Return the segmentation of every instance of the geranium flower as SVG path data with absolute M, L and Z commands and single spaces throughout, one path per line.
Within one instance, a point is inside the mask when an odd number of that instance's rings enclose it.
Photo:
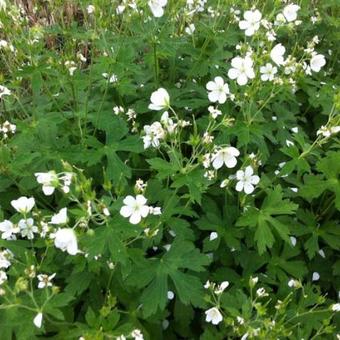
M 65 224 L 67 221 L 67 208 L 62 208 L 58 213 L 53 215 L 51 219 L 51 224 Z
M 0 230 L 2 233 L 2 234 L 1 238 L 7 240 L 12 240 L 16 239 L 16 238 L 15 234 L 19 232 L 19 228 L 15 226 L 12 222 L 8 220 L 4 220 L 4 221 L 0 223 Z
M 35 317 L 33 320 L 34 325 L 38 328 L 41 328 L 42 324 L 43 315 L 40 311 Z
M 164 138 L 165 134 L 164 130 L 162 126 L 159 122 L 154 122 L 151 126 L 149 125 L 145 125 L 144 128 L 146 135 L 142 137 L 143 139 L 144 145 L 144 149 L 146 149 L 151 146 L 155 147 L 159 147 L 160 143 L 160 141 L 159 140 Z
M 29 212 L 34 207 L 35 203 L 35 201 L 33 197 L 29 198 L 23 196 L 16 200 L 12 200 L 11 203 L 12 207 L 20 213 L 25 214 Z
M 52 195 L 59 183 L 58 177 L 54 170 L 45 173 L 41 172 L 39 172 L 34 174 L 36 177 L 38 183 L 42 184 L 42 188 L 43 192 L 46 196 Z
M 319 72 L 321 69 L 326 63 L 325 56 L 321 54 L 317 54 L 313 55 L 310 61 L 310 68 L 315 72 Z
M 162 17 L 164 13 L 164 8 L 167 4 L 167 0 L 150 0 L 148 3 L 149 6 L 155 18 L 156 17 Z
M 272 50 L 271 49 L 270 55 L 271 59 L 278 65 L 280 66 L 280 65 L 284 64 L 284 58 L 283 56 L 285 52 L 285 47 L 281 44 L 276 44 Z
M 31 218 L 27 218 L 29 219 L 21 219 L 18 223 L 18 227 L 20 228 L 20 232 L 22 237 L 26 237 L 31 240 L 34 239 L 34 233 L 38 233 L 38 227 L 34 225 L 34 220 Z
M 214 307 L 213 307 L 206 311 L 205 310 L 206 318 L 206 322 L 210 322 L 214 325 L 216 325 L 220 323 L 223 319 L 223 317 L 218 308 Z
M 232 168 L 236 166 L 237 162 L 237 158 L 240 154 L 239 150 L 234 147 L 226 147 L 219 150 L 213 156 L 212 161 L 212 165 L 215 169 L 219 169 L 220 168 L 225 164 L 227 168 Z
M 238 170 L 236 174 L 236 178 L 238 181 L 236 185 L 236 190 L 239 192 L 243 191 L 247 194 L 251 194 L 254 190 L 254 185 L 258 184 L 260 180 L 259 176 L 255 175 L 253 175 L 254 172 L 252 167 L 251 166 L 247 166 L 245 170 L 246 171 L 240 170 Z
M 0 285 L 1 285 L 7 280 L 7 276 L 6 272 L 1 270 L 0 273 Z
M 10 259 L 11 259 L 13 255 L 10 250 L 6 249 L 2 251 L 0 251 L 0 268 L 8 268 L 11 264 Z
M 78 252 L 78 245 L 76 235 L 73 229 L 69 228 L 62 228 L 64 229 L 60 229 L 55 233 L 54 238 L 54 242 L 55 246 L 63 251 L 67 251 L 69 255 L 76 255 Z
M 144 219 L 149 213 L 149 206 L 146 205 L 147 199 L 142 195 L 138 195 L 134 198 L 133 196 L 129 195 L 123 201 L 124 205 L 120 210 L 120 214 L 124 217 L 129 217 L 129 222 L 133 224 L 138 224 L 141 220 L 142 216 Z
M 11 95 L 11 92 L 7 87 L 0 85 L 0 98 L 2 98 L 2 96 L 9 95 Z
M 148 107 L 150 110 L 154 110 L 158 111 L 169 108 L 170 102 L 170 98 L 168 92 L 163 88 L 159 88 L 158 90 L 152 93 L 150 98 L 151 102 Z
M 257 10 L 251 11 L 245 11 L 244 16 L 245 20 L 241 20 L 239 23 L 239 27 L 241 30 L 245 30 L 245 35 L 248 36 L 252 36 L 260 27 L 260 26 L 262 15 L 260 11 L 256 9 Z
M 51 287 L 52 285 L 52 280 L 56 275 L 56 273 L 51 274 L 53 275 L 41 274 L 37 275 L 38 281 L 39 279 L 38 288 L 41 289 L 47 287 Z
M 286 6 L 285 7 L 283 10 L 283 14 L 288 23 L 296 20 L 297 18 L 297 13 L 300 8 L 301 7 L 295 4 L 290 4 Z
M 268 62 L 265 66 L 261 66 L 260 69 L 261 76 L 261 80 L 266 81 L 271 81 L 273 80 L 275 75 L 277 72 L 277 68 L 271 64 L 269 63 Z
M 214 81 L 209 81 L 206 85 L 207 90 L 211 92 L 208 93 L 208 97 L 210 101 L 211 102 L 218 102 L 221 104 L 225 103 L 227 98 L 227 95 L 230 93 L 228 84 L 225 84 L 223 78 L 218 76 L 214 78 Z
M 248 83 L 248 78 L 252 80 L 255 76 L 255 74 L 253 68 L 253 60 L 248 56 L 244 57 L 246 58 L 237 57 L 233 58 L 231 62 L 232 67 L 228 72 L 228 77 L 231 79 L 237 79 L 237 83 L 241 86 L 242 86 Z
M 195 25 L 193 24 L 189 24 L 185 29 L 185 31 L 188 35 L 192 35 L 194 33 L 195 29 Z

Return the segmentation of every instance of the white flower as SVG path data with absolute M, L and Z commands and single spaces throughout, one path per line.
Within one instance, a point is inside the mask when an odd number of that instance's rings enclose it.
M 264 288 L 259 288 L 258 290 L 257 288 L 256 295 L 259 297 L 263 297 L 268 296 L 268 295 L 265 290 Z
M 161 209 L 161 207 L 151 207 L 150 205 L 149 209 L 149 213 L 152 215 L 160 215 L 162 214 Z
M 261 12 L 257 9 L 253 11 L 245 11 L 244 16 L 245 20 L 241 20 L 239 23 L 239 27 L 241 30 L 245 30 L 245 35 L 247 36 L 251 36 L 260 28 L 260 24 L 262 16 Z
M 161 122 L 165 127 L 170 134 L 174 133 L 177 126 L 177 124 L 173 122 L 173 121 L 170 117 L 169 119 L 169 115 L 168 111 L 166 111 L 162 114 L 161 118 Z
M 5 10 L 7 5 L 6 4 L 6 0 L 0 0 L 0 10 Z
M 229 282 L 227 281 L 223 281 L 214 291 L 214 293 L 218 295 L 222 293 L 223 293 L 224 290 L 229 286 Z
M 55 246 L 63 251 L 67 251 L 70 255 L 76 255 L 78 252 L 78 247 L 76 235 L 73 229 L 69 228 L 62 228 L 64 229 L 60 229 L 55 233 L 54 238 L 54 242 Z
M 290 240 L 293 247 L 295 247 L 296 246 L 297 240 L 294 236 L 290 236 Z
M 228 72 L 228 77 L 231 79 L 236 79 L 238 84 L 242 86 L 248 83 L 248 78 L 252 80 L 255 76 L 255 74 L 253 68 L 253 60 L 248 56 L 244 57 L 246 58 L 237 57 L 233 58 L 231 62 L 232 67 Z
M 2 96 L 9 95 L 11 95 L 11 92 L 7 87 L 0 85 L 0 98 L 1 100 Z
M 246 171 L 240 170 L 238 170 L 236 174 L 236 178 L 238 181 L 236 185 L 236 190 L 239 192 L 243 191 L 247 194 L 251 194 L 254 190 L 254 185 L 258 184 L 260 180 L 259 176 L 255 175 L 253 175 L 254 172 L 252 167 L 251 166 L 247 166 L 245 170 Z
M 41 172 L 39 172 L 34 174 L 36 177 L 38 183 L 42 184 L 42 189 L 45 195 L 47 196 L 52 195 L 55 189 L 58 185 L 59 183 L 58 178 L 54 170 L 45 173 Z
M 337 304 L 333 304 L 331 308 L 333 310 L 331 311 L 340 312 L 340 303 L 335 303 Z
M 206 311 L 205 310 L 206 318 L 206 322 L 210 322 L 214 325 L 216 325 L 220 323 L 223 319 L 223 317 L 218 308 L 214 307 L 213 307 Z
M 143 139 L 144 145 L 144 149 L 146 149 L 151 146 L 155 147 L 159 147 L 160 143 L 160 141 L 159 140 L 164 138 L 165 134 L 164 130 L 162 126 L 159 122 L 154 122 L 151 126 L 149 125 L 145 125 L 144 127 L 144 131 L 146 135 L 142 137 Z
M 34 225 L 34 220 L 31 218 L 27 218 L 29 219 L 21 219 L 18 223 L 18 227 L 20 228 L 20 232 L 22 237 L 26 237 L 31 240 L 32 239 L 34 239 L 34 233 L 38 233 L 38 227 Z
M 296 20 L 297 18 L 297 13 L 300 8 L 301 7 L 295 4 L 290 4 L 286 6 L 285 7 L 283 10 L 283 14 L 288 23 Z
M 283 56 L 285 52 L 285 48 L 282 44 L 278 43 L 280 44 L 276 44 L 272 50 L 271 49 L 270 55 L 271 59 L 278 65 L 280 65 L 284 64 L 284 58 Z
M 167 293 L 167 297 L 169 300 L 173 300 L 175 295 L 172 291 L 168 291 Z
M 53 215 L 51 219 L 51 224 L 65 224 L 67 221 L 67 208 L 62 208 L 58 213 Z
M 266 81 L 271 81 L 273 80 L 275 75 L 277 72 L 277 68 L 270 63 L 268 63 L 264 66 L 261 66 L 260 69 L 261 76 L 261 80 Z
M 214 160 L 212 164 L 215 169 L 219 169 L 220 168 L 225 164 L 227 168 L 232 168 L 236 166 L 237 162 L 236 156 L 237 158 L 240 154 L 239 150 L 234 147 L 225 147 L 215 153 L 213 156 L 212 160 Z
M 15 234 L 19 232 L 19 228 L 15 226 L 12 222 L 8 220 L 4 220 L 4 221 L 0 223 L 0 230 L 2 233 L 2 234 L 1 238 L 7 240 L 12 240 L 16 239 L 16 238 Z
M 313 272 L 312 277 L 312 281 L 318 281 L 320 278 L 320 274 L 317 272 Z
M 90 14 L 91 14 L 95 12 L 95 6 L 91 5 L 88 5 L 87 8 L 87 13 Z
M 237 318 L 236 318 L 238 323 L 241 325 L 245 324 L 244 323 L 244 318 L 243 318 L 239 316 L 237 316 Z
M 134 197 L 129 195 L 123 201 L 124 205 L 120 210 L 120 214 L 124 217 L 129 217 L 129 222 L 133 224 L 137 224 L 140 222 L 142 217 L 146 217 L 149 213 L 149 208 L 146 204 L 147 200 L 143 195 L 137 195 L 135 199 Z
M 0 285 L 1 285 L 7 280 L 7 276 L 6 272 L 1 270 L 0 273 Z
M 249 283 L 251 287 L 254 287 L 258 282 L 258 277 L 250 277 Z
M 210 241 L 212 241 L 218 238 L 218 233 L 216 232 L 211 232 L 209 238 Z
M 222 112 L 221 111 L 217 109 L 212 106 L 210 106 L 209 105 L 208 110 L 211 115 L 213 119 L 215 119 L 220 115 L 222 115 Z
M 33 321 L 34 325 L 38 328 L 41 328 L 42 324 L 43 315 L 40 311 L 35 317 Z
M 288 282 L 288 286 L 291 288 L 296 288 L 300 287 L 300 283 L 299 281 L 294 279 L 290 279 Z
M 8 268 L 11 264 L 11 262 L 9 261 L 12 256 L 12 254 L 9 250 L 5 249 L 6 250 L 0 251 L 0 268 Z
M 170 98 L 168 92 L 163 88 L 159 88 L 158 90 L 152 93 L 150 98 L 151 104 L 150 103 L 148 107 L 150 110 L 154 110 L 158 111 L 169 108 L 170 102 Z
M 109 82 L 111 83 L 115 83 L 119 80 L 118 79 L 117 75 L 113 74 L 112 74 L 109 79 Z
M 53 275 L 41 274 L 37 275 L 38 281 L 39 279 L 38 288 L 41 289 L 47 287 L 51 287 L 52 285 L 52 280 L 56 275 L 56 273 L 51 274 Z
M 25 214 L 29 212 L 34 207 L 35 203 L 35 201 L 33 197 L 29 198 L 23 196 L 16 200 L 12 200 L 11 203 L 12 207 L 20 213 Z
M 211 102 L 218 102 L 221 104 L 225 103 L 227 98 L 227 95 L 230 93 L 228 84 L 225 84 L 223 78 L 218 76 L 214 78 L 214 81 L 209 81 L 206 85 L 207 90 L 211 92 L 208 93 L 208 97 L 210 101 Z
M 311 58 L 310 63 L 310 68 L 315 72 L 319 72 L 321 69 L 326 63 L 326 61 L 324 55 L 320 54 L 316 54 Z
M 143 335 L 139 329 L 136 329 L 132 331 L 131 334 L 131 335 L 134 339 L 135 340 L 144 340 L 144 339 Z
M 150 0 L 148 3 L 149 6 L 155 18 L 156 17 L 162 17 L 164 13 L 164 11 L 163 6 L 164 8 L 167 4 L 167 0 Z
M 73 76 L 74 73 L 77 68 L 75 62 L 71 61 L 66 61 L 64 64 L 68 70 L 70 75 Z
M 188 35 L 192 35 L 194 33 L 195 29 L 195 25 L 193 24 L 189 24 L 185 29 L 185 31 Z

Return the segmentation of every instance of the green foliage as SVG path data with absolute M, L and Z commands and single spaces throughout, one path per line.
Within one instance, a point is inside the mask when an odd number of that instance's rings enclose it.
M 169 0 L 161 7 L 157 1 L 114 0 L 0 1 L 0 339 L 168 339 L 333 339 L 339 327 L 340 250 L 340 161 L 339 22 L 340 13 L 337 1 L 299 1 L 295 20 L 285 6 L 292 4 L 278 1 L 247 2 L 236 0 Z M 260 10 L 262 21 L 253 22 L 254 32 L 246 33 L 242 27 L 245 11 Z M 34 198 L 34 205 L 21 212 L 16 200 L 23 197 Z M 284 46 L 283 63 L 271 54 L 277 44 Z M 238 69 L 236 57 L 252 59 Z

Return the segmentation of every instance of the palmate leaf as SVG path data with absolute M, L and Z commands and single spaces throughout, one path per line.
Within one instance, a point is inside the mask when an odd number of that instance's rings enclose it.
M 280 186 L 276 186 L 273 190 L 270 190 L 262 205 L 261 209 L 251 208 L 246 211 L 238 220 L 236 224 L 237 226 L 248 227 L 256 227 L 255 235 L 255 239 L 259 253 L 263 254 L 267 248 L 271 248 L 274 244 L 275 240 L 272 230 L 274 228 L 278 235 L 284 240 L 289 243 L 289 227 L 283 223 L 275 216 L 280 215 L 290 215 L 294 213 L 298 206 L 287 199 L 283 199 L 282 190 Z
M 328 152 L 326 157 L 317 162 L 317 169 L 321 174 L 313 175 L 315 174 L 306 175 L 304 178 L 304 185 L 301 186 L 300 191 L 300 195 L 304 198 L 310 203 L 313 199 L 319 197 L 324 191 L 329 190 L 335 194 L 335 205 L 338 210 L 340 210 L 340 184 L 339 180 L 340 170 L 340 154 L 337 152 Z
M 187 304 L 191 303 L 195 306 L 200 306 L 203 302 L 202 298 L 203 294 L 202 284 L 199 278 L 187 271 L 199 272 L 203 271 L 205 266 L 209 264 L 210 260 L 207 256 L 203 254 L 190 242 L 182 240 L 175 240 L 169 251 L 160 258 L 153 258 L 149 260 L 143 260 L 139 259 L 134 262 L 136 266 L 127 279 L 128 284 L 141 288 L 145 287 L 141 299 L 143 313 L 145 317 L 149 317 L 158 311 L 164 309 L 167 301 L 167 293 L 170 278 L 175 287 L 176 293 L 182 303 Z M 149 277 L 141 283 L 140 279 L 146 271 Z

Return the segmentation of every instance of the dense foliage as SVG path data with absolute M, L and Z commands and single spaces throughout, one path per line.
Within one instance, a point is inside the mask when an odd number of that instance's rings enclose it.
M 339 325 L 340 229 L 339 221 L 340 199 L 340 111 L 339 70 L 340 8 L 337 0 L 317 1 L 162 0 L 24 1 L 0 0 L 0 318 L 1 340 L 46 338 L 67 339 L 325 339 L 335 339 Z

